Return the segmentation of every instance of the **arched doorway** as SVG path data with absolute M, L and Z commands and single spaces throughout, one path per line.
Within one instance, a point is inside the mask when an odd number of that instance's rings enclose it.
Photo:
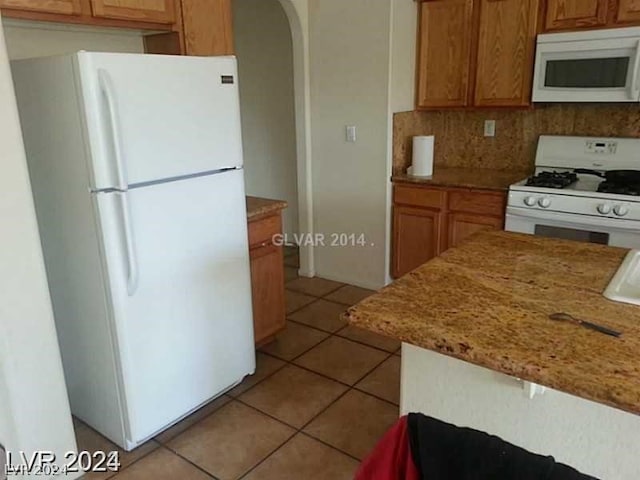
M 245 149 L 245 174 L 248 194 L 284 199 L 289 202 L 289 208 L 284 214 L 285 233 L 312 233 L 312 211 L 309 120 L 308 41 L 305 12 L 301 12 L 301 4 L 296 0 L 233 0 L 235 45 L 238 58 L 243 126 L 243 141 Z M 312 247 L 301 247 L 299 275 L 314 276 L 313 253 Z

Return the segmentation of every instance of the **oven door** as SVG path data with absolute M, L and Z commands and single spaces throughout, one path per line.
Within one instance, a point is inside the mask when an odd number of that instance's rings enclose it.
M 537 47 L 532 98 L 533 102 L 640 102 L 639 70 L 640 66 L 640 37 L 632 37 L 571 41 L 544 41 L 545 35 L 540 35 Z M 571 34 L 556 34 L 556 36 Z
M 513 207 L 508 207 L 506 217 L 505 230 L 510 231 L 538 235 L 553 238 L 558 238 L 635 249 L 640 249 L 640 222 L 591 216 L 524 209 Z

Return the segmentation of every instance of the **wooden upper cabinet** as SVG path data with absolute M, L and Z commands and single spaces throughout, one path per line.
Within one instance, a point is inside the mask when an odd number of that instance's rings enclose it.
M 80 14 L 82 10 L 81 5 L 81 0 L 0 0 L 0 8 L 5 9 L 12 9 L 30 12 L 49 13 L 71 15 L 76 15 Z
M 480 0 L 480 22 L 479 27 L 474 106 L 525 106 L 530 104 L 531 89 L 539 7 L 539 0 Z
M 176 22 L 175 0 L 91 0 L 92 12 L 95 17 L 111 19 L 125 20 L 166 24 L 172 24 Z
M 547 0 L 547 7 L 545 25 L 545 31 L 559 30 L 586 28 L 602 26 L 607 25 L 607 15 L 610 0 Z M 631 1 L 625 2 L 624 0 L 620 0 L 621 3 L 638 3 Z
M 439 0 L 420 3 L 420 9 L 417 104 L 420 107 L 440 107 L 465 106 L 468 102 L 470 63 L 470 55 L 473 36 L 473 0 Z
M 234 53 L 233 42 L 231 0 L 182 0 L 182 11 L 186 53 L 190 55 L 212 56 L 217 55 L 229 55 Z
M 640 22 L 640 0 L 619 0 L 619 1 L 615 18 L 616 23 L 636 23 Z

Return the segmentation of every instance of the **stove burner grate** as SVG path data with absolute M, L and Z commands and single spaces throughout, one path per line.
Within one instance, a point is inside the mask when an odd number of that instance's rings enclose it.
M 578 178 L 577 174 L 573 172 L 560 172 L 552 171 L 554 172 L 545 171 L 533 176 L 529 177 L 526 183 L 526 186 L 561 189 L 565 188 L 577 182 Z
M 604 181 L 599 184 L 598 188 L 598 192 L 603 193 L 626 195 L 635 196 L 640 196 L 640 183 L 628 183 L 618 182 Z

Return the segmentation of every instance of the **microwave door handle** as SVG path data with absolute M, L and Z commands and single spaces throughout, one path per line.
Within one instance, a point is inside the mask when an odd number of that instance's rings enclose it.
M 120 130 L 118 122 L 118 112 L 115 88 L 110 75 L 106 69 L 98 69 L 98 79 L 100 87 L 106 99 L 110 120 L 110 125 L 113 142 L 114 156 L 117 181 L 116 188 L 121 191 L 126 191 L 128 187 L 121 148 L 122 145 L 120 135 Z
M 640 86 L 639 88 L 638 83 L 640 72 L 640 38 L 636 44 L 635 52 L 634 65 L 634 70 L 632 78 L 630 96 L 631 99 L 636 101 L 640 100 Z

